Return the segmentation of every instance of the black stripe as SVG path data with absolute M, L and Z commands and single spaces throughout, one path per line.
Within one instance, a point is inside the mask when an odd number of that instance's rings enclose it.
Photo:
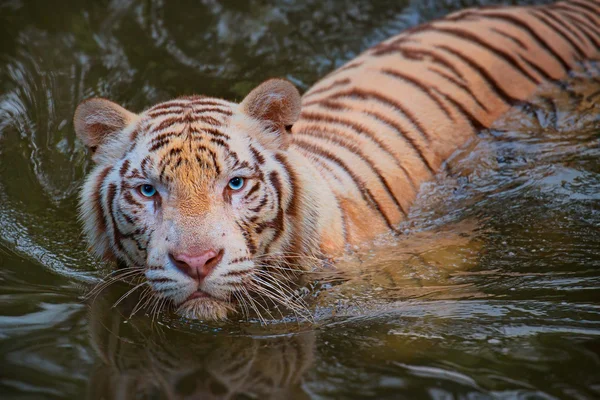
M 519 60 L 527 65 L 532 69 L 542 76 L 547 80 L 552 80 L 555 78 L 549 74 L 547 71 L 543 69 L 535 63 L 530 61 L 526 58 L 521 55 L 522 54 L 517 54 Z M 530 50 L 527 45 L 518 38 L 511 35 L 501 30 L 495 28 L 491 28 L 491 30 L 500 35 L 510 40 L 522 49 L 528 52 Z
M 385 189 L 386 193 L 392 198 L 398 209 L 406 218 L 407 212 L 399 202 L 397 197 L 393 192 L 387 180 L 381 171 L 376 166 L 374 160 L 370 158 L 358 147 L 348 142 L 339 139 L 335 132 L 331 132 L 323 129 L 299 133 L 295 137 L 305 136 L 318 138 L 327 141 L 331 144 L 337 145 L 356 155 L 368 166 L 371 171 L 377 178 L 380 183 Z M 301 139 L 304 143 L 307 143 Z
M 563 12 L 563 16 L 568 19 L 572 22 L 576 22 L 574 23 L 575 28 L 580 30 L 580 31 L 587 39 L 591 43 L 598 49 L 600 49 L 600 43 L 596 37 L 600 37 L 600 31 L 595 27 L 591 25 L 586 21 L 582 20 L 571 14 L 572 9 L 567 11 Z M 580 26 L 583 26 L 594 33 L 597 36 L 592 35 L 585 29 Z
M 560 26 L 558 27 L 552 23 L 543 15 L 540 15 L 540 13 L 545 14 L 545 10 L 541 10 L 535 9 L 531 12 L 535 12 L 535 16 L 539 21 L 547 26 L 554 31 L 557 35 L 561 37 L 571 45 L 573 51 L 575 52 L 579 59 L 585 58 L 585 54 L 582 50 L 578 45 L 569 35 L 564 33 Z
M 571 6 L 579 7 L 586 10 L 593 15 L 599 15 L 600 13 L 600 9 L 596 9 L 592 7 L 587 4 L 582 4 L 581 2 L 574 0 L 572 0 L 566 5 Z
M 402 56 L 407 59 L 419 61 L 425 61 L 436 64 L 440 64 L 442 66 L 447 68 L 451 71 L 458 77 L 464 81 L 465 78 L 461 71 L 457 69 L 455 65 L 444 57 L 437 53 L 426 49 L 418 49 L 403 47 L 399 47 L 399 49 L 402 53 Z
M 442 71 L 430 67 L 427 69 L 436 74 L 446 80 L 462 89 L 477 105 L 487 113 L 490 111 L 486 106 L 486 105 L 479 100 L 466 84 L 457 80 L 457 79 Z
M 524 50 L 529 50 L 527 45 L 522 41 L 518 38 L 509 34 L 509 33 L 503 31 L 495 27 L 491 27 L 490 30 L 501 36 L 508 39 Z
M 246 243 L 246 247 L 247 247 L 250 254 L 255 254 L 257 250 L 256 244 L 255 243 L 247 229 L 247 226 L 246 228 L 242 226 L 240 222 L 237 222 L 237 224 L 240 229 Z
M 119 211 L 121 215 L 125 218 L 126 222 L 130 225 L 134 225 L 135 223 L 135 222 L 134 218 L 127 213 L 121 208 L 119 206 Z
M 330 173 L 336 180 L 340 179 L 336 173 L 332 169 L 323 159 L 325 157 L 316 155 L 315 154 L 301 148 L 299 150 L 304 156 L 308 158 L 314 163 L 320 165 L 322 169 Z M 347 217 L 343 209 L 340 205 L 339 199 L 336 193 L 333 198 L 336 200 L 336 206 L 340 211 L 342 219 L 342 225 L 343 235 L 345 243 L 349 243 L 349 233 L 347 225 Z M 319 172 L 323 177 L 323 174 L 320 170 Z
M 164 184 L 172 181 L 172 178 L 169 177 L 164 175 L 168 172 L 166 171 L 167 165 L 165 164 L 161 170 L 161 171 L 159 175 L 159 182 L 163 183 Z
M 415 115 L 394 99 L 388 97 L 376 91 L 356 88 L 351 90 L 337 93 L 328 97 L 332 99 L 343 98 L 373 99 L 389 106 L 404 114 L 404 116 L 426 142 L 430 142 L 431 139 L 428 133 L 420 123 Z
M 173 107 L 183 108 L 188 107 L 190 103 L 189 102 L 173 101 L 168 101 L 154 106 L 147 111 L 150 112 L 162 110 L 169 108 L 175 108 Z
M 216 154 L 212 150 L 208 150 L 208 152 L 210 155 L 212 160 L 216 175 L 218 176 L 221 174 L 221 170 L 218 162 Z
M 215 126 L 221 126 L 222 124 L 222 122 L 215 118 L 209 115 L 200 115 L 199 117 L 198 115 L 198 120 L 207 124 Z
M 152 127 L 152 132 L 155 133 L 159 131 L 161 131 L 175 124 L 183 124 L 184 120 L 179 116 L 176 117 L 166 118 L 159 123 L 159 124 Z
M 334 82 L 327 86 L 316 89 L 311 89 L 302 97 L 305 99 L 314 95 L 328 91 L 336 87 L 345 85 L 350 83 L 352 81 L 348 78 L 343 78 L 345 79 L 335 80 Z
M 215 171 L 216 176 L 219 176 L 221 174 L 221 170 L 219 166 L 215 152 L 207 148 L 204 147 L 196 149 L 196 161 L 198 165 L 206 169 L 210 169 L 212 167 Z M 206 157 L 207 153 L 211 161 L 212 161 L 212 165 L 207 162 L 208 161 Z
M 288 178 L 287 180 L 289 185 L 290 195 L 290 199 L 286 207 L 285 212 L 289 215 L 293 217 L 297 216 L 299 213 L 299 200 L 298 191 L 300 186 L 298 182 L 297 174 L 288 161 L 285 155 L 281 153 L 276 153 L 275 158 L 285 172 Z
M 174 147 L 170 149 L 168 155 L 167 153 L 167 157 L 171 158 L 180 154 L 183 152 L 183 149 L 179 147 Z
M 458 110 L 469 123 L 473 129 L 479 131 L 487 127 L 484 122 L 480 121 L 470 110 L 458 101 L 449 95 L 445 94 L 440 91 L 444 98 L 451 103 L 454 107 L 458 109 Z M 470 96 L 474 97 L 473 95 Z
M 260 201 L 257 207 L 250 209 L 251 212 L 256 213 L 260 212 L 262 209 L 267 203 L 268 199 L 266 195 L 260 200 Z
M 130 162 L 129 160 L 125 160 L 122 164 L 122 165 L 119 171 L 119 174 L 122 178 L 128 171 L 130 166 Z
M 533 62 L 530 61 L 521 55 L 519 54 L 518 56 L 521 61 L 526 64 L 532 69 L 536 71 L 539 74 L 544 77 L 545 80 L 554 80 L 554 79 L 548 72 L 537 65 Z
M 147 164 L 151 162 L 151 160 L 150 156 L 146 156 L 142 161 L 140 167 L 141 171 L 144 176 L 148 176 Z
M 130 137 L 130 142 L 132 143 L 132 147 L 131 145 L 130 150 L 134 147 L 136 140 L 140 133 L 140 128 L 139 126 L 135 126 L 137 127 L 131 132 Z
M 312 163 L 313 161 L 318 164 L 325 170 L 331 174 L 335 179 L 336 180 L 341 180 L 340 176 L 324 161 L 318 156 L 313 153 L 309 153 L 309 152 L 301 148 L 297 149 L 308 159 L 310 159 Z
M 563 26 L 571 33 L 581 42 L 585 42 L 585 31 L 579 31 L 579 27 L 577 24 L 573 24 L 573 20 L 571 19 L 571 15 L 565 12 L 558 10 L 559 17 L 549 10 L 540 10 L 542 13 L 555 22 L 560 25 Z M 579 43 L 576 40 L 575 43 Z M 581 48 L 582 52 L 584 50 Z
M 138 169 L 134 168 L 129 175 L 126 176 L 127 179 L 145 179 L 146 177 L 140 173 L 140 172 Z
M 387 215 L 382 210 L 380 205 L 374 197 L 371 191 L 366 186 L 364 182 L 339 158 L 332 154 L 328 151 L 318 146 L 311 143 L 302 142 L 301 140 L 296 140 L 295 144 L 307 151 L 322 156 L 338 165 L 350 177 L 361 194 L 361 196 L 365 203 L 376 210 L 385 222 L 389 229 L 394 232 L 398 231 L 392 224 Z
M 443 45 L 439 45 L 435 47 L 446 51 L 449 53 L 460 59 L 467 64 L 472 68 L 476 70 L 479 75 L 487 82 L 488 86 L 491 90 L 495 92 L 498 97 L 508 104 L 510 104 L 520 100 L 512 96 L 503 89 L 493 77 L 489 74 L 487 70 L 478 64 L 473 60 L 459 51 L 450 47 Z
M 113 167 L 106 167 L 99 175 L 96 181 L 94 194 L 93 192 L 92 197 L 92 202 L 94 207 L 94 211 L 96 218 L 97 225 L 99 229 L 102 233 L 106 232 L 107 227 L 106 220 L 104 216 L 104 210 L 101 197 L 102 189 L 106 180 L 106 179 L 112 168 Z
M 156 135 L 150 142 L 151 146 L 149 149 L 150 152 L 153 152 L 166 145 L 170 143 L 171 138 L 175 137 L 179 137 L 181 133 L 179 132 L 163 132 L 163 133 Z
M 594 25 L 598 23 L 598 21 L 594 21 L 588 14 L 585 10 L 578 8 L 578 4 L 571 2 L 570 3 L 564 4 L 557 3 L 552 5 L 552 8 L 571 12 L 586 19 L 591 25 Z
M 229 109 L 225 109 L 214 107 L 209 107 L 211 108 L 194 109 L 194 114 L 210 113 L 210 112 L 222 114 L 228 116 L 232 116 L 233 112 Z
M 130 191 L 124 191 L 123 196 L 125 201 L 131 205 L 136 207 L 140 208 L 144 207 L 140 203 L 136 201 Z
M 193 127 L 194 126 L 190 127 L 190 133 L 195 134 L 201 135 L 205 134 L 227 139 L 230 139 L 230 136 L 226 134 L 215 128 L 201 128 Z
M 229 145 L 224 141 L 220 139 L 211 137 L 210 139 L 209 139 L 211 143 L 218 145 L 225 148 L 225 149 L 229 149 Z
M 251 154 L 252 153 L 254 158 L 259 165 L 264 165 L 264 164 L 266 160 L 254 146 L 250 145 Z
M 179 108 L 181 109 L 173 110 L 167 110 L 149 111 L 147 112 L 147 116 L 151 118 L 156 118 L 168 115 L 176 117 L 180 115 L 183 111 L 183 109 Z
M 433 101 L 434 101 L 443 112 L 449 120 L 455 121 L 451 111 L 442 101 L 437 98 L 436 93 L 441 96 L 447 100 L 447 96 L 439 91 L 437 88 L 433 88 L 433 86 L 424 84 L 420 81 L 399 71 L 393 70 L 388 68 L 384 68 L 379 71 L 384 74 L 405 82 L 423 92 Z
M 265 253 L 268 254 L 271 245 L 279 239 L 284 232 L 285 227 L 284 220 L 284 213 L 282 203 L 282 191 L 283 189 L 281 180 L 278 171 L 271 171 L 268 178 L 277 196 L 277 213 L 274 219 L 266 223 L 267 226 L 275 231 L 275 233 L 269 242 L 265 247 Z
M 248 192 L 245 196 L 244 199 L 245 200 L 247 199 L 253 194 L 257 191 L 258 191 L 261 185 L 260 181 L 258 182 L 256 182 L 253 186 Z
M 509 53 L 497 48 L 490 43 L 484 40 L 478 36 L 468 31 L 459 28 L 443 27 L 434 27 L 433 29 L 438 32 L 442 32 L 446 34 L 454 36 L 477 45 L 489 51 L 499 58 L 507 63 L 533 83 L 539 85 L 542 81 L 537 78 L 536 76 L 531 74 L 527 69 L 523 68 L 515 58 Z
M 361 135 L 369 139 L 379 147 L 383 151 L 389 154 L 396 162 L 399 167 L 403 169 L 401 164 L 387 144 L 378 138 L 377 134 L 371 130 L 358 124 L 348 120 L 328 115 L 319 114 L 312 112 L 303 112 L 301 115 L 301 119 L 305 121 L 314 122 L 319 124 L 323 122 L 327 124 L 339 125 L 347 127 L 357 134 Z M 400 136 L 410 143 L 419 156 L 433 175 L 433 169 L 424 155 L 422 150 L 416 145 L 416 142 L 407 136 L 400 127 L 394 124 L 394 128 L 400 135 Z M 329 108 L 330 105 L 336 106 L 338 103 L 332 100 L 328 100 L 326 101 L 320 101 L 318 104 L 325 108 Z M 369 114 L 369 111 L 365 110 L 361 110 L 361 113 L 365 114 Z
M 121 241 L 123 235 L 119 228 L 114 215 L 114 202 L 116 198 L 117 186 L 115 183 L 111 183 L 107 190 L 107 202 L 108 208 L 106 218 L 110 218 L 113 228 L 113 241 L 118 250 L 128 256 L 123 247 Z
M 160 149 L 165 146 L 169 145 L 171 142 L 171 140 L 169 139 L 164 139 L 160 141 L 158 141 L 152 145 L 149 149 L 149 152 L 154 152 Z
M 483 15 L 487 18 L 499 19 L 526 32 L 537 44 L 553 56 L 562 66 L 565 72 L 569 71 L 571 68 L 565 59 L 552 47 L 531 27 L 525 22 L 514 16 L 500 13 L 487 12 Z
M 573 34 L 579 41 L 584 42 L 585 38 L 577 31 L 577 26 L 569 23 L 569 21 L 566 14 L 559 11 L 561 18 L 557 16 L 549 10 L 543 9 L 537 10 L 545 15 L 550 19 L 562 26 L 566 28 L 568 32 Z M 574 43 L 579 44 L 575 40 Z M 579 48 L 583 51 L 585 49 Z
M 197 99 L 190 101 L 191 104 L 195 106 L 210 106 L 219 107 L 230 108 L 230 103 L 229 105 L 226 101 L 221 102 L 216 99 L 212 98 L 199 98 L 201 99 Z
M 387 117 L 385 115 L 373 110 L 361 110 L 361 113 L 367 115 L 381 123 L 390 127 L 391 129 L 396 131 L 401 139 L 405 140 L 412 148 L 432 176 L 435 174 L 435 170 L 425 156 L 424 151 L 416 142 L 413 138 L 408 135 L 398 123 Z M 418 184 L 414 182 L 408 173 L 401 164 L 394 154 L 385 143 L 381 142 L 383 150 L 389 153 L 396 161 L 398 167 L 405 171 L 410 180 L 412 187 L 418 190 Z M 328 101 L 321 104 L 327 107 L 330 104 L 339 104 L 332 101 Z

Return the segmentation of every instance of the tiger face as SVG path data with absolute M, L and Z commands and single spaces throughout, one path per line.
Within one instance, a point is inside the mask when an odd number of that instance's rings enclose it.
M 287 130 L 298 118 L 300 110 L 300 95 L 293 85 L 284 80 L 269 80 L 253 90 L 241 104 L 205 97 L 185 97 L 159 104 L 137 115 L 107 100 L 95 99 L 84 101 L 76 110 L 74 122 L 77 135 L 90 149 L 96 164 L 86 181 L 80 197 L 81 216 L 85 232 L 94 252 L 106 258 L 124 261 L 132 270 L 142 271 L 155 296 L 168 300 L 185 316 L 203 319 L 221 319 L 236 308 L 236 303 L 254 290 L 265 294 L 279 283 L 262 269 L 267 255 L 288 253 L 293 245 L 297 252 L 299 245 L 291 235 L 297 216 L 294 208 L 298 199 L 294 186 L 296 177 L 290 168 L 287 152 Z

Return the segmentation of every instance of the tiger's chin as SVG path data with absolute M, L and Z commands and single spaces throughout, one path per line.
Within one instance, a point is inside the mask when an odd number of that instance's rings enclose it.
M 197 298 L 192 298 L 179 305 L 176 310 L 177 314 L 185 318 L 203 320 L 225 320 L 229 314 L 235 311 L 234 305 L 226 301 L 217 299 L 212 297 L 195 297 Z

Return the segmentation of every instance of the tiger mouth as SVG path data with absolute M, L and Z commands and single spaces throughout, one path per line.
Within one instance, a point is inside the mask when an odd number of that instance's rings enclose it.
M 226 320 L 229 314 L 236 311 L 234 304 L 229 301 L 222 299 L 220 299 L 201 290 L 197 290 L 175 308 L 178 315 L 192 319 L 213 320 Z
M 181 304 L 194 300 L 202 299 L 219 300 L 213 296 L 206 292 L 199 289 L 198 289 L 184 300 Z
M 188 303 L 201 302 L 212 302 L 230 304 L 235 302 L 230 301 L 220 298 L 214 296 L 202 290 L 198 289 L 179 304 L 179 307 Z

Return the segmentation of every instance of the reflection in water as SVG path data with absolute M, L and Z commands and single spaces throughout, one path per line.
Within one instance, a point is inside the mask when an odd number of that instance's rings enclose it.
M 151 319 L 144 317 L 128 318 L 138 300 L 133 297 L 115 308 L 111 307 L 124 292 L 112 290 L 102 292 L 91 304 L 89 317 L 91 342 L 101 362 L 95 368 L 88 387 L 88 399 L 121 399 L 144 398 L 195 399 L 247 398 L 274 399 L 303 398 L 300 386 L 302 376 L 311 365 L 314 357 L 314 332 L 302 332 L 290 333 L 288 325 L 285 334 L 277 335 L 276 329 L 270 331 L 268 336 L 251 336 L 246 332 L 228 333 L 207 329 L 200 331 L 176 331 L 154 323 Z

